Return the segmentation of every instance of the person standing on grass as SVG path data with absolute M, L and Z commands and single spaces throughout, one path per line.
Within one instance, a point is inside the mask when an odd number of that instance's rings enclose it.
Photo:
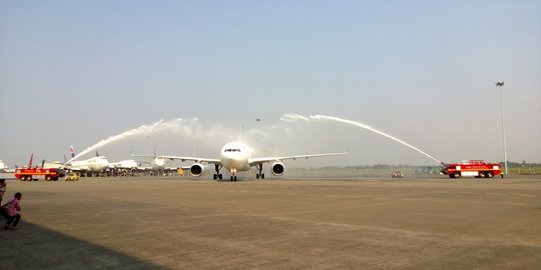
M 19 213 L 21 210 L 20 202 L 23 195 L 19 192 L 17 192 L 12 200 L 7 203 L 8 207 L 6 211 L 1 211 L 1 215 L 5 217 L 7 221 L 4 227 L 5 230 L 16 229 L 18 229 L 18 224 L 21 218 L 21 216 Z

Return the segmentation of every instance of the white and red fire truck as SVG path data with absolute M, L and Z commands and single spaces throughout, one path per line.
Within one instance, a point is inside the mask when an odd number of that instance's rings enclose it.
M 32 168 L 18 168 L 15 173 L 15 177 L 23 181 L 33 181 L 31 180 L 37 181 L 42 178 L 48 181 L 52 180 L 57 181 L 59 178 L 64 176 L 65 174 L 64 170 L 59 168 L 47 168 L 36 167 Z
M 41 178 L 50 181 L 50 180 L 57 181 L 61 177 L 65 177 L 65 170 L 62 168 L 46 168 L 43 161 L 41 167 L 35 166 L 37 167 L 32 167 L 33 154 L 32 153 L 29 164 L 27 168 L 17 168 L 14 174 L 14 176 L 22 181 L 33 181 L 31 180 L 37 181 Z
M 488 163 L 483 160 L 469 160 L 459 163 L 449 164 L 445 164 L 440 173 L 447 175 L 451 178 L 459 178 L 463 176 L 472 176 L 478 178 L 491 178 L 501 173 L 501 168 L 499 163 Z

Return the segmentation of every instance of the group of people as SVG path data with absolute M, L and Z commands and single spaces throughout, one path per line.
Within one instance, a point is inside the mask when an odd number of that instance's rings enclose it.
M 4 193 L 6 192 L 7 186 L 5 179 L 0 179 L 0 204 L 1 208 L 0 211 L 0 215 L 8 219 L 4 227 L 5 230 L 18 229 L 18 224 L 22 216 L 18 213 L 21 211 L 21 206 L 20 202 L 23 195 L 19 192 L 15 193 L 14 198 L 9 201 L 5 204 L 2 204 L 3 198 Z

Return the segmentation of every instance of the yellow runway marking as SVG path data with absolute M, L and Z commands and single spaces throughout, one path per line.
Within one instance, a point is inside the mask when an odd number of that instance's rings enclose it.
M 529 204 L 517 203 L 506 203 L 506 205 L 517 206 L 526 206 Z
M 488 204 L 485 202 L 475 201 L 471 201 L 466 203 L 473 204 Z

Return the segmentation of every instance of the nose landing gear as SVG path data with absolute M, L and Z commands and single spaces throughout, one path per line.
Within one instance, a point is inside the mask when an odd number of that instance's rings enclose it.
M 236 177 L 237 170 L 235 169 L 231 169 L 230 174 L 231 172 L 231 176 L 230 181 L 237 181 L 237 175 Z

